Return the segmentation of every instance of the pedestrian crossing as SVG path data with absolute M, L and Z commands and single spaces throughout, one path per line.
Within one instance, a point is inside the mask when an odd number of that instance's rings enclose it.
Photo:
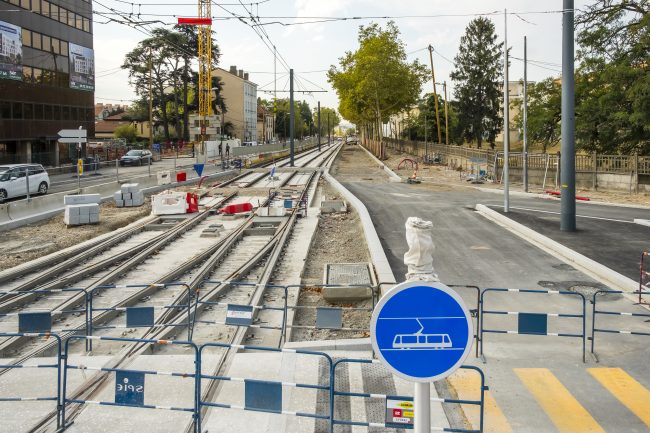
M 548 433 L 587 433 L 650 432 L 650 391 L 631 375 L 621 368 L 598 367 L 577 370 L 571 373 L 571 387 L 562 382 L 550 368 L 512 368 L 512 380 L 517 381 L 536 403 L 540 413 L 526 413 L 523 417 L 530 419 L 537 417 L 545 417 L 550 421 Z M 522 413 L 517 413 L 521 408 L 506 404 L 502 408 L 499 404 L 500 398 L 496 387 L 492 383 L 492 389 L 485 392 L 484 433 L 508 433 L 521 430 L 512 426 L 521 426 Z M 584 396 L 585 388 L 591 389 L 594 385 L 603 392 L 593 397 L 597 400 L 609 398 L 623 406 L 621 409 L 626 416 L 620 417 L 607 417 L 590 408 L 589 403 L 579 401 L 580 395 Z M 458 371 L 448 378 L 449 383 L 460 399 L 475 398 L 478 394 L 480 387 L 479 379 L 462 371 Z M 466 418 L 474 429 L 478 429 L 480 418 L 477 408 L 463 407 Z M 539 431 L 539 422 L 535 422 L 538 427 L 525 429 L 525 431 Z M 595 382 L 577 385 L 582 380 L 590 380 Z M 510 422 L 509 417 L 518 417 L 519 422 Z M 518 394 L 517 399 L 522 400 L 528 396 Z M 584 377 L 580 377 L 580 373 L 584 373 Z

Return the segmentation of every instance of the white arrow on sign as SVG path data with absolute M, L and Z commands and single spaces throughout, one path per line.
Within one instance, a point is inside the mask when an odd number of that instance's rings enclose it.
M 86 138 L 87 136 L 87 130 L 83 129 L 63 129 L 58 132 L 59 137 L 64 138 Z

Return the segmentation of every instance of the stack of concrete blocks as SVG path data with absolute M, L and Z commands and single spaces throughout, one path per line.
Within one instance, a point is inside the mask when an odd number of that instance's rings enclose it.
M 172 184 L 172 179 L 171 174 L 169 170 L 165 171 L 159 171 L 157 174 L 157 184 L 160 185 Z
M 185 214 L 188 208 L 187 197 L 187 193 L 183 192 L 165 191 L 165 192 L 152 196 L 152 214 L 157 215 L 162 215 Z
M 114 193 L 114 198 L 116 207 L 135 207 L 140 206 L 144 204 L 144 193 L 140 189 L 137 183 L 131 184 L 125 184 L 121 185 L 121 190 Z
M 88 194 L 84 195 L 70 195 L 64 196 L 64 203 L 65 207 L 64 216 L 64 223 L 68 226 L 73 226 L 99 223 L 99 204 L 101 201 L 101 196 L 98 194 Z

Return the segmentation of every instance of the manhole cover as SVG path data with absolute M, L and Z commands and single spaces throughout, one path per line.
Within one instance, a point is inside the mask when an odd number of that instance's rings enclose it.
M 369 266 L 367 263 L 334 263 L 325 265 L 325 279 L 326 284 L 337 285 L 371 285 L 372 283 Z

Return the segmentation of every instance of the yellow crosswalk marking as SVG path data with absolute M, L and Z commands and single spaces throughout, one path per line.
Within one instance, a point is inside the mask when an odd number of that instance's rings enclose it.
M 597 380 L 624 405 L 632 412 L 644 422 L 650 428 L 650 391 L 623 370 L 619 368 L 588 368 L 589 373 Z
M 472 400 L 480 401 L 480 377 L 475 371 L 460 369 L 448 378 L 448 382 L 454 388 L 459 399 Z M 484 433 L 514 433 L 506 418 L 489 391 L 485 392 Z M 472 424 L 472 429 L 479 429 L 480 421 L 480 408 L 475 405 L 461 405 L 468 421 Z
M 537 401 L 561 433 L 606 433 L 603 429 L 585 409 L 553 374 L 550 370 L 543 368 L 519 368 L 514 370 L 518 377 L 533 395 Z

